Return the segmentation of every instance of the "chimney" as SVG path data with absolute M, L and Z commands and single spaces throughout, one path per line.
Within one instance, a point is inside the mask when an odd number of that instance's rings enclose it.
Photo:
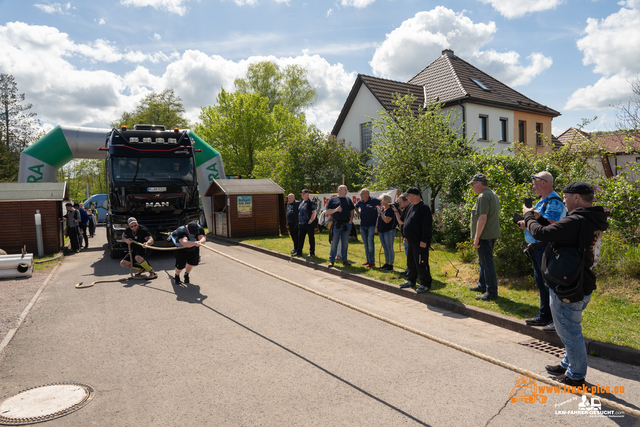
M 450 49 L 445 49 L 442 51 L 442 55 L 447 55 L 451 57 L 455 56 L 454 55 L 454 51 Z

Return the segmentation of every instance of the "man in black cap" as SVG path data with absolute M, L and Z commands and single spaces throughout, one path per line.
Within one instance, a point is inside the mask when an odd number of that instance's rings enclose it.
M 133 266 L 138 269 L 136 276 L 140 276 L 145 271 L 149 272 L 148 279 L 153 279 L 157 278 L 157 274 L 153 270 L 146 260 L 147 256 L 147 247 L 153 244 L 154 240 L 150 232 L 146 227 L 138 224 L 137 219 L 131 216 L 128 220 L 128 225 L 123 234 L 124 242 L 130 245 L 131 254 L 127 253 L 120 263 L 122 267 L 131 268 L 131 259 L 133 258 L 134 262 Z M 142 243 L 142 246 L 135 244 L 134 242 Z
M 422 199 L 420 190 L 415 187 L 411 187 L 403 194 L 411 204 L 407 207 L 402 228 L 403 232 L 404 240 L 407 244 L 407 265 L 408 269 L 407 280 L 399 286 L 403 288 L 415 287 L 417 278 L 419 277 L 421 286 L 415 291 L 419 293 L 425 293 L 431 289 L 432 279 L 429 266 L 429 249 L 432 236 L 432 225 L 433 221 L 431 211 L 428 205 L 424 204 Z
M 170 238 L 173 242 L 175 246 L 181 248 L 174 251 L 176 260 L 175 267 L 175 276 L 174 278 L 176 286 L 182 284 L 180 276 L 181 271 L 186 268 L 184 278 L 184 283 L 189 285 L 190 281 L 189 275 L 194 266 L 197 266 L 199 262 L 199 247 L 206 243 L 205 231 L 195 220 L 184 226 L 179 227 L 171 233 Z
M 488 186 L 488 179 L 484 174 L 480 173 L 475 175 L 469 183 L 478 197 L 472 209 L 471 222 L 471 236 L 474 246 L 477 250 L 480 269 L 478 285 L 469 289 L 473 291 L 482 292 L 482 295 L 476 297 L 477 300 L 496 300 L 498 296 L 497 279 L 493 257 L 493 249 L 497 238 L 501 237 L 501 233 L 499 217 L 500 211 L 500 202 L 498 197 Z
M 523 207 L 525 226 L 534 238 L 543 242 L 550 242 L 543 256 L 543 266 L 547 265 L 547 261 L 552 255 L 555 248 L 570 247 L 583 250 L 584 270 L 581 278 L 582 283 L 575 295 L 559 297 L 556 291 L 560 292 L 560 288 L 553 286 L 547 279 L 545 283 L 549 286 L 550 304 L 556 331 L 565 346 L 565 355 L 559 365 L 546 365 L 546 370 L 557 381 L 564 384 L 577 387 L 584 384 L 587 370 L 587 354 L 581 327 L 582 313 L 590 301 L 591 295 L 596 288 L 596 278 L 592 271 L 598 259 L 602 233 L 608 227 L 606 211 L 600 206 L 593 206 L 594 189 L 586 182 L 575 182 L 567 185 L 563 190 L 563 199 L 569 213 L 566 217 L 555 223 L 551 223 L 532 208 Z

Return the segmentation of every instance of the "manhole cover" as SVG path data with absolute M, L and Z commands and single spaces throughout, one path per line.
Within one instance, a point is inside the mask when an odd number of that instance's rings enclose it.
M 37 423 L 61 417 L 80 409 L 91 401 L 95 395 L 95 391 L 91 386 L 79 383 L 58 383 L 39 386 L 27 389 L 12 395 L 3 397 L 0 401 L 0 425 L 24 425 Z

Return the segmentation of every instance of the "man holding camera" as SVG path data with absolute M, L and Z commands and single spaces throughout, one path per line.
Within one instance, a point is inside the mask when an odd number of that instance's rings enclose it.
M 555 332 L 555 328 L 549 303 L 549 294 L 548 289 L 545 285 L 541 269 L 542 257 L 547 247 L 547 243 L 536 240 L 525 227 L 525 220 L 520 220 L 517 225 L 525 231 L 525 241 L 529 244 L 526 251 L 531 258 L 534 269 L 534 279 L 540 295 L 540 309 L 538 315 L 532 318 L 525 320 L 526 324 L 532 326 L 545 326 L 544 331 L 549 332 Z M 567 212 L 566 208 L 558 194 L 553 189 L 553 175 L 547 171 L 541 171 L 532 176 L 534 192 L 542 197 L 535 206 L 534 211 L 549 221 L 549 223 L 554 223 L 565 217 Z
M 555 223 L 551 223 L 532 208 L 523 207 L 523 214 L 526 228 L 535 239 L 553 244 L 544 255 L 545 264 L 553 253 L 552 249 L 577 248 L 582 255 L 581 274 L 575 294 L 558 296 L 563 289 L 557 286 L 549 289 L 550 306 L 557 333 L 565 347 L 565 355 L 559 365 L 548 365 L 544 367 L 549 374 L 553 375 L 553 379 L 565 385 L 578 387 L 585 384 L 588 361 L 581 325 L 582 313 L 588 304 L 592 293 L 596 288 L 596 278 L 592 270 L 598 259 L 603 231 L 608 228 L 607 215 L 602 206 L 593 206 L 594 190 L 587 182 L 575 182 L 567 185 L 563 190 L 563 197 L 568 213 L 566 217 Z M 560 264 L 569 263 L 562 256 L 562 252 L 558 251 Z
M 327 204 L 325 212 L 325 216 L 331 216 L 333 220 L 332 228 L 333 234 L 329 258 L 329 267 L 333 267 L 337 253 L 338 245 L 341 241 L 341 258 L 344 265 L 348 266 L 352 264 L 347 260 L 348 252 L 348 241 L 353 225 L 353 218 L 355 210 L 354 204 L 347 196 L 348 190 L 345 184 L 338 187 L 338 195 L 331 198 Z
M 402 228 L 405 243 L 407 243 L 407 265 L 408 269 L 407 280 L 399 286 L 402 288 L 414 287 L 419 276 L 421 286 L 417 288 L 416 293 L 425 293 L 431 289 L 432 279 L 429 266 L 429 249 L 432 236 L 432 225 L 433 221 L 430 207 L 422 202 L 421 191 L 415 187 L 410 187 L 404 195 L 411 204 L 406 208 Z

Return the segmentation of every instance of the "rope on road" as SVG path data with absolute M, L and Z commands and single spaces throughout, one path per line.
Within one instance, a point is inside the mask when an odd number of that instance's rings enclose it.
M 549 378 L 542 376 L 475 351 L 466 348 L 446 340 L 418 330 L 335 298 L 260 268 L 221 252 L 206 245 L 201 245 L 211 251 L 229 259 L 306 291 L 381 321 L 404 330 L 467 354 L 512 371 L 529 377 L 554 387 L 559 387 L 569 392 L 580 396 L 584 395 L 590 398 L 597 396 L 591 393 L 580 391 L 580 388 L 565 388 L 565 386 Z M 598 396 L 601 404 L 630 416 L 640 419 L 640 411 Z
M 78 289 L 88 288 L 93 286 L 98 283 L 126 282 L 131 279 L 138 280 L 144 280 L 148 279 L 148 276 L 134 276 L 132 272 L 132 268 L 133 264 L 131 248 L 130 244 L 128 244 L 130 261 L 130 276 L 118 279 L 114 279 L 98 280 L 87 284 L 83 284 L 83 282 L 80 282 L 74 286 Z M 146 247 L 155 250 L 177 250 L 185 248 L 183 247 L 158 247 L 147 245 Z M 132 243 L 145 247 L 146 246 L 145 245 L 134 240 Z

